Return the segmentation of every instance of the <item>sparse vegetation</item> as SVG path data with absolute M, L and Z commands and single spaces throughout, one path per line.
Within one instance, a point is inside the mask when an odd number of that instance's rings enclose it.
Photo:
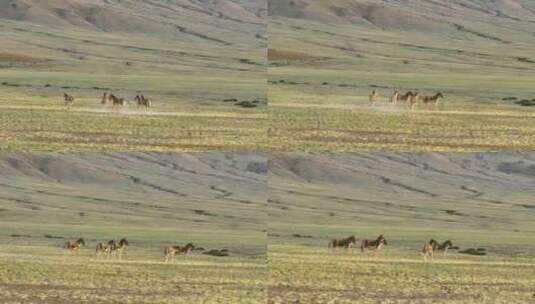
M 80 153 L 0 154 L 0 282 L 0 303 L 150 303 L 265 303 L 267 288 L 265 203 L 262 199 L 265 187 L 265 171 L 254 172 L 245 168 L 256 163 L 265 163 L 265 158 L 244 154 L 175 154 L 115 153 Z M 115 258 L 97 258 L 95 249 L 98 243 L 127 237 L 129 245 L 120 261 Z M 164 263 L 164 248 L 173 245 L 183 245 L 192 241 L 197 247 L 190 256 L 178 255 L 174 262 Z M 74 252 L 62 248 L 66 240 L 75 240 L 84 237 L 84 246 Z M 196 212 L 201 205 L 210 212 Z
M 368 1 L 316 1 L 304 0 L 291 7 L 284 1 L 273 0 L 270 6 L 270 49 L 288 52 L 306 52 L 308 57 L 330 58 L 320 62 L 301 60 L 287 60 L 284 65 L 280 64 L 280 55 L 270 58 L 268 72 L 268 91 L 270 127 L 269 148 L 273 150 L 336 151 L 469 151 L 532 150 L 535 146 L 535 115 L 529 101 L 534 98 L 533 87 L 535 66 L 530 62 L 535 51 L 531 31 L 526 32 L 526 20 L 535 20 L 534 15 L 518 8 L 512 2 L 501 1 L 494 3 L 466 1 L 439 4 L 434 2 L 417 1 L 410 3 L 376 3 Z M 394 107 L 387 101 L 395 89 L 405 92 L 417 90 L 424 96 L 443 91 L 446 98 L 436 106 L 417 105 L 412 111 L 404 103 Z M 378 102 L 370 104 L 368 96 L 373 89 L 379 93 Z M 505 96 L 514 96 L 525 102 L 516 103 L 511 100 L 501 100 Z M 529 1 L 520 1 L 524 7 L 534 7 Z M 500 19 L 500 26 L 496 26 L 496 18 Z
M 56 1 L 52 3 L 31 0 L 0 4 L 0 37 L 2 41 L 0 56 L 0 150 L 21 150 L 46 151 L 71 150 L 83 151 L 124 150 L 175 151 L 254 150 L 264 144 L 266 125 L 265 103 L 247 103 L 243 105 L 221 102 L 225 99 L 235 99 L 241 101 L 265 100 L 266 85 L 265 80 L 265 15 L 261 1 L 251 1 L 239 4 L 225 0 L 217 3 L 192 3 L 180 0 L 163 3 L 149 2 L 122 2 L 111 5 L 103 3 L 80 3 L 74 6 L 72 1 Z M 124 98 L 127 104 L 119 109 L 103 106 L 100 101 L 105 92 Z M 150 112 L 134 106 L 134 97 L 140 93 L 152 100 Z M 63 105 L 63 92 L 73 96 L 76 100 L 67 110 Z M 28 5 L 33 5 L 32 14 L 25 14 Z
M 407 153 L 319 154 L 287 153 L 272 156 L 270 173 L 269 238 L 268 257 L 270 273 L 268 303 L 442 303 L 446 304 L 477 303 L 533 303 L 535 289 L 535 246 L 531 240 L 535 210 L 521 205 L 533 195 L 533 190 L 525 190 L 532 183 L 534 163 L 530 154 L 492 153 L 433 153 L 415 154 Z M 453 244 L 446 257 L 437 252 L 433 259 L 423 260 L 422 247 L 431 237 L 442 242 L 450 238 Z M 375 258 L 371 253 L 361 254 L 359 246 L 362 239 L 374 239 L 383 233 L 388 243 Z M 332 239 L 344 238 L 353 235 L 357 238 L 357 248 L 335 251 L 327 247 Z
M 265 280 L 267 268 L 262 260 L 239 257 L 228 257 L 224 259 L 198 255 L 186 258 L 182 257 L 172 264 L 164 264 L 159 251 L 142 248 L 133 249 L 126 260 L 121 262 L 99 261 L 95 260 L 92 249 L 87 249 L 76 255 L 69 255 L 58 248 L 42 246 L 1 246 L 0 250 L 2 254 L 0 258 L 0 295 L 2 303 L 30 302 L 35 303 L 67 303 L 91 301 L 101 303 L 227 303 L 231 301 L 243 303 L 265 303 Z
M 270 288 L 269 286 L 269 304 L 289 303 L 327 303 L 332 300 L 338 303 L 446 303 L 450 304 L 471 303 L 529 303 L 533 301 L 535 269 L 535 260 L 506 257 L 467 257 L 454 254 L 447 257 L 436 257 L 434 262 L 425 262 L 416 251 L 412 253 L 393 249 L 386 249 L 384 255 L 378 258 L 370 258 L 357 253 L 344 253 L 334 254 L 325 248 L 294 245 L 270 245 L 269 250 Z
M 208 113 L 201 110 L 155 114 L 149 114 L 127 111 L 106 113 L 98 109 L 80 110 L 76 107 L 66 110 L 59 107 L 5 107 L 0 113 L 0 150 L 34 150 L 47 151 L 72 150 L 81 151 L 125 151 L 129 150 L 176 151 L 255 150 L 266 136 L 263 125 L 264 114 L 256 114 L 233 112 Z

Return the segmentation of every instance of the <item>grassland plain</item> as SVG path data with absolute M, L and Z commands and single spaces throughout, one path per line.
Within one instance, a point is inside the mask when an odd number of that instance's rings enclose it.
M 532 84 L 535 80 L 533 29 L 535 10 L 531 1 L 471 1 L 459 0 L 444 2 L 418 0 L 400 1 L 339 0 L 330 2 L 310 0 L 287 1 L 271 0 L 269 8 L 268 80 L 269 120 L 269 145 L 272 150 L 331 151 L 378 150 L 401 151 L 476 151 L 529 150 L 535 148 L 533 109 L 529 107 L 535 99 Z M 417 104 L 413 110 L 408 110 L 406 103 L 391 105 L 389 99 L 395 89 L 405 92 L 418 90 L 422 95 L 431 95 L 439 91 L 447 97 L 436 105 L 428 106 Z M 376 103 L 371 104 L 368 97 L 373 89 L 381 95 Z
M 260 155 L 209 153 L 205 154 L 119 153 L 49 154 L 18 153 L 0 155 L 0 303 L 266 303 L 266 241 L 267 217 L 266 210 L 266 158 Z M 95 248 L 97 243 L 125 237 L 129 240 L 129 246 L 122 260 L 96 259 Z M 190 256 L 178 256 L 174 262 L 164 263 L 163 248 L 172 245 L 183 245 L 191 241 L 199 248 Z M 64 241 L 85 238 L 86 246 L 73 253 L 62 248 Z M 229 256 L 217 256 L 224 249 L 228 249 Z
M 265 142 L 266 118 L 266 1 L 260 1 L 137 1 L 93 0 L 89 1 L 67 0 L 41 1 L 12 0 L 0 2 L 0 127 L 0 150 L 35 150 L 118 151 L 135 150 L 172 151 L 255 150 Z M 130 103 L 119 110 L 101 104 L 101 98 L 105 91 L 124 98 Z M 143 94 L 152 99 L 152 108 L 148 111 L 138 109 L 133 100 L 136 94 Z M 64 92 L 75 96 L 75 103 L 69 107 L 64 106 L 62 98 Z
M 533 154 L 498 153 L 468 154 L 445 153 L 403 154 L 386 153 L 366 154 L 307 154 L 287 153 L 272 156 L 269 177 L 269 242 L 268 257 L 270 273 L 269 292 L 269 303 L 532 303 L 535 299 L 535 248 L 531 242 L 534 231 L 535 207 L 532 201 L 535 158 Z M 385 235 L 388 245 L 375 257 L 371 254 L 361 254 L 359 247 L 353 251 L 332 251 L 327 248 L 329 240 L 354 235 L 359 239 L 375 239 L 380 233 Z M 460 250 L 450 250 L 447 256 L 437 255 L 433 261 L 424 261 L 421 251 L 423 246 L 431 237 L 443 242 L 449 238 Z M 478 256 L 460 253 L 469 248 L 484 248 L 485 255 Z

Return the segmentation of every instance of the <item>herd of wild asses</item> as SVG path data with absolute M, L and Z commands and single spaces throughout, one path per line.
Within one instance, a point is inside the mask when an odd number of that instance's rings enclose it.
M 99 260 L 105 259 L 110 260 L 114 258 L 117 260 L 122 260 L 123 256 L 127 251 L 129 244 L 127 238 L 123 238 L 118 241 L 112 239 L 106 243 L 101 242 L 97 244 L 95 249 L 96 259 Z M 172 245 L 164 248 L 163 252 L 164 262 L 166 263 L 175 261 L 176 255 L 185 255 L 187 256 L 192 254 L 194 250 L 203 250 L 203 254 L 217 256 L 221 257 L 228 256 L 228 250 L 224 249 L 219 250 L 213 249 L 205 252 L 203 248 L 196 248 L 193 243 L 189 243 L 184 246 Z M 65 242 L 63 248 L 71 252 L 75 252 L 79 251 L 83 247 L 87 245 L 83 237 L 76 240 L 70 240 Z
M 426 105 L 436 105 L 440 98 L 444 98 L 444 95 L 440 92 L 435 93 L 437 94 L 431 95 L 422 95 L 417 91 L 415 92 L 409 91 L 403 94 L 396 89 L 393 94 L 390 98 L 390 103 L 395 104 L 399 102 L 406 102 L 408 107 L 411 109 L 418 103 L 420 102 Z M 380 94 L 374 89 L 369 96 L 369 102 L 373 103 L 377 102 L 380 96 Z
M 111 93 L 109 95 L 106 91 L 101 98 L 101 104 L 104 105 L 111 104 L 114 109 L 120 106 L 124 106 L 129 103 L 128 101 Z M 139 109 L 141 107 L 149 110 L 152 106 L 151 99 L 145 97 L 143 94 L 139 94 L 134 97 L 134 101 L 137 105 Z M 63 96 L 65 106 L 71 106 L 74 102 L 74 97 L 68 93 L 64 93 Z
M 445 256 L 449 249 L 460 249 L 454 246 L 451 240 L 447 240 L 442 243 L 440 243 L 434 239 L 430 239 L 427 243 L 425 243 L 421 251 L 425 260 L 429 258 L 433 259 L 435 253 L 441 253 Z M 375 239 L 363 239 L 361 242 L 361 252 L 369 251 L 373 252 L 374 256 L 377 256 L 379 252 L 383 247 L 387 245 L 387 242 L 384 236 L 381 234 Z M 353 249 L 357 244 L 357 240 L 354 235 L 346 238 L 340 239 L 332 239 L 328 244 L 328 248 L 335 250 L 339 248 L 346 249 Z

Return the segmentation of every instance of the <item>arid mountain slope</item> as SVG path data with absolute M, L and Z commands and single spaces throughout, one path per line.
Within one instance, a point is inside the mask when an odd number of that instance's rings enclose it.
M 208 1 L 196 1 L 176 0 L 170 1 L 150 0 L 142 1 L 120 0 L 56 0 L 48 1 L 26 0 L 13 0 L 0 3 L 0 17 L 21 21 L 25 21 L 48 26 L 59 27 L 74 26 L 89 30 L 112 32 L 119 31 L 172 37 L 187 33 L 205 35 L 190 27 L 196 19 L 199 27 L 203 26 L 231 30 L 239 23 L 245 23 L 253 26 L 264 23 L 265 13 L 265 7 L 262 7 L 262 1 L 249 1 L 248 5 L 230 0 Z
M 118 153 L 98 154 L 26 154 L 0 154 L 0 220 L 5 223 L 30 221 L 34 225 L 72 225 L 134 227 L 147 226 L 181 230 L 193 229 L 206 230 L 220 229 L 225 230 L 242 229 L 254 233 L 263 233 L 266 223 L 265 209 L 266 191 L 266 161 L 263 157 L 245 154 L 146 154 L 140 153 L 122 154 Z
M 489 22 L 493 22 L 490 18 L 506 18 L 522 22 L 535 22 L 535 7 L 532 2 L 519 0 L 476 1 L 466 0 L 443 1 L 429 0 L 372 0 L 339 0 L 331 1 L 297 0 L 292 1 L 276 0 L 269 0 L 269 15 L 275 17 L 279 16 L 284 17 L 309 20 L 327 23 L 364 25 L 384 29 L 397 29 L 430 31 L 447 28 L 452 25 L 451 20 L 456 18 L 459 22 L 466 18 Z
M 338 154 L 328 155 L 286 154 L 276 155 L 271 159 L 270 176 L 270 200 L 269 209 L 275 234 L 287 235 L 291 231 L 314 231 L 313 227 L 318 228 L 317 242 L 323 242 L 322 235 L 330 232 L 331 237 L 335 234 L 375 232 L 380 231 L 400 238 L 415 232 L 426 234 L 438 233 L 448 235 L 470 231 L 481 233 L 491 233 L 497 231 L 527 235 L 534 232 L 535 207 L 532 198 L 535 193 L 533 186 L 535 179 L 535 156 L 531 154 L 500 153 L 466 154 L 398 154 L 381 153 L 377 154 Z

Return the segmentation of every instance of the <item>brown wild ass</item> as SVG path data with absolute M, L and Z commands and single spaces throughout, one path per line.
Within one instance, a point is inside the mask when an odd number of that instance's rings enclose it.
M 80 250 L 81 246 L 85 246 L 85 242 L 83 238 L 79 238 L 79 239 L 75 241 L 71 241 L 71 240 L 65 242 L 63 248 L 69 250 L 70 252 L 74 252 Z
M 98 243 L 96 247 L 96 255 L 97 259 L 102 259 L 100 258 L 104 257 L 109 260 L 111 251 L 109 245 L 102 243 Z
M 328 244 L 328 248 L 335 250 L 338 248 L 342 248 L 347 249 L 352 248 L 356 246 L 356 240 L 355 236 L 351 236 L 343 239 L 332 239 Z
M 182 247 L 177 245 L 166 247 L 164 250 L 164 254 L 165 262 L 166 264 L 169 260 L 174 261 L 177 254 L 178 255 L 179 254 L 190 255 L 194 248 L 195 248 L 193 244 L 189 243 Z
M 115 109 L 116 106 L 124 106 L 126 104 L 124 98 L 119 98 L 113 94 L 111 94 L 109 95 L 109 99 L 112 103 L 112 105 Z
M 435 103 L 437 103 L 438 102 L 440 98 L 444 98 L 443 94 L 440 92 L 439 92 L 432 96 L 422 96 L 421 99 L 424 104 Z
M 108 96 L 106 92 L 105 92 L 102 97 L 101 102 L 101 104 L 106 105 L 108 102 Z
M 391 98 L 390 97 L 390 102 L 394 104 L 396 104 L 398 99 L 399 93 L 399 91 L 397 90 L 395 90 Z
M 144 97 L 144 95 L 140 94 L 142 95 L 136 95 L 135 100 L 137 103 L 138 107 L 140 107 L 142 106 L 147 109 L 151 108 L 151 103 L 150 99 Z
M 419 101 L 421 97 L 419 92 L 416 91 L 410 99 L 409 102 L 409 108 L 412 109 L 414 105 L 415 104 Z
M 452 249 L 454 248 L 452 242 L 449 240 L 447 240 L 441 244 L 437 242 L 435 244 L 433 251 L 438 252 L 442 252 L 444 257 L 445 255 L 446 257 L 448 249 Z
M 67 106 L 72 105 L 74 102 L 74 98 L 73 96 L 66 93 L 63 94 L 64 98 L 64 105 Z
M 436 247 L 437 241 L 433 239 L 429 239 L 431 240 L 423 246 L 422 251 L 422 252 L 424 256 L 424 260 L 428 260 L 427 259 L 429 256 L 433 261 L 434 255 L 434 248 Z
M 374 102 L 376 102 L 379 96 L 379 93 L 375 90 L 373 90 L 371 94 L 369 96 L 369 101 L 373 103 Z
M 108 245 L 110 253 L 109 254 L 111 259 L 111 255 L 115 255 L 116 259 L 122 260 L 122 256 L 126 251 L 129 245 L 128 241 L 124 238 L 117 242 L 114 240 L 109 240 Z
M 368 240 L 366 239 L 362 240 L 361 245 L 361 251 L 363 254 L 365 250 L 370 250 L 374 252 L 374 256 L 377 256 L 378 252 L 386 245 L 387 245 L 387 241 L 382 234 L 378 236 L 376 240 Z
M 448 249 L 453 248 L 454 248 L 452 242 L 449 240 L 447 240 L 441 244 L 436 241 L 436 240 L 432 239 L 427 243 L 425 244 L 422 250 L 423 255 L 424 253 L 424 258 L 426 261 L 429 256 L 432 260 L 435 252 L 443 252 L 443 256 L 446 256 Z
M 411 91 L 408 91 L 406 94 L 402 95 L 398 94 L 397 97 L 397 101 L 404 101 L 402 102 L 410 101 L 414 95 L 415 94 Z

